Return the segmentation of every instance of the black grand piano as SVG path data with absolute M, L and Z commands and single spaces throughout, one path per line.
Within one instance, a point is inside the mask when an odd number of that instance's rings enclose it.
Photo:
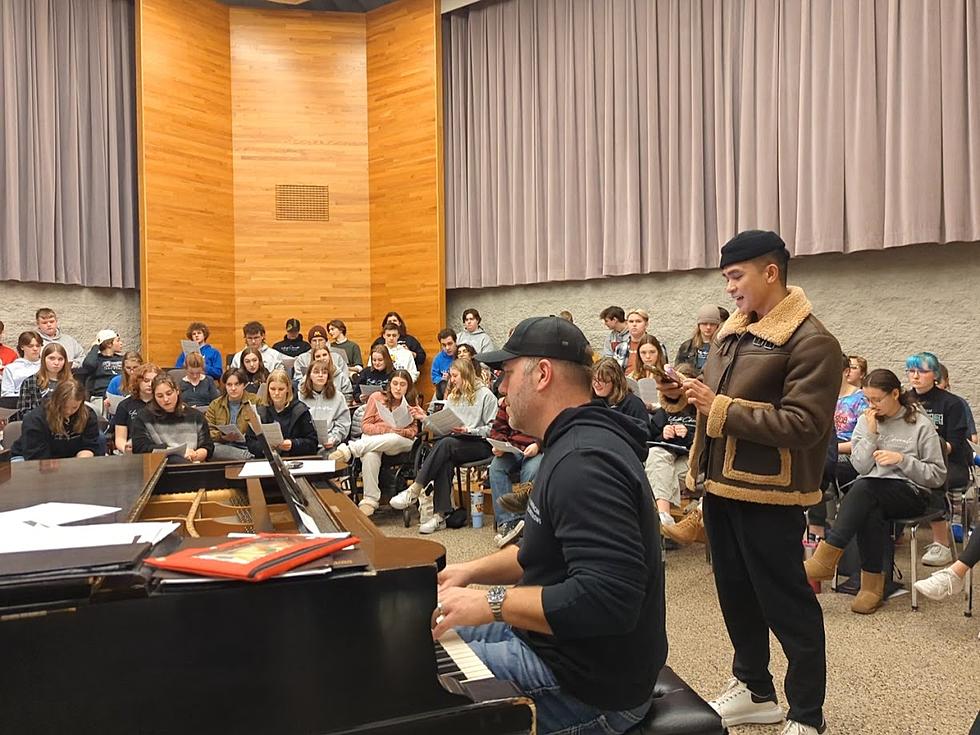
M 237 479 L 240 464 L 169 465 L 160 454 L 15 463 L 6 479 L 0 478 L 0 511 L 56 500 L 119 506 L 120 512 L 99 522 L 138 520 L 161 497 L 236 488 L 246 496 L 254 530 L 284 529 L 281 508 L 287 507 L 299 531 L 312 519 L 321 531 L 346 530 L 359 537 L 371 566 L 356 572 L 274 580 L 260 584 L 230 583 L 161 588 L 145 567 L 132 576 L 90 577 L 84 586 L 68 585 L 62 597 L 48 590 L 42 601 L 0 608 L 0 733 L 274 733 L 284 735 L 343 733 L 510 734 L 535 732 L 533 703 L 507 682 L 496 681 L 462 642 L 432 645 L 429 617 L 436 604 L 436 570 L 445 563 L 445 548 L 429 539 L 387 538 L 332 483 L 293 478 L 273 452 L 273 479 Z M 725 732 L 703 701 L 666 668 L 658 684 L 659 704 L 638 733 L 708 733 Z

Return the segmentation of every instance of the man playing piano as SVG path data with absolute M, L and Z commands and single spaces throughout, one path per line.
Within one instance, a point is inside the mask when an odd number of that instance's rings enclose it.
M 477 356 L 482 363 L 504 366 L 501 391 L 508 396 L 509 423 L 517 430 L 541 438 L 545 454 L 528 504 L 523 542 L 482 559 L 447 566 L 439 575 L 439 604 L 433 616 L 435 639 L 453 627 L 498 679 L 510 680 L 536 701 L 539 732 L 622 733 L 637 724 L 650 708 L 654 685 L 667 653 L 658 517 L 643 465 L 647 451 L 644 432 L 620 414 L 590 401 L 591 349 L 580 329 L 558 317 L 533 317 L 520 323 L 502 350 Z M 494 585 L 488 590 L 468 588 L 471 584 Z

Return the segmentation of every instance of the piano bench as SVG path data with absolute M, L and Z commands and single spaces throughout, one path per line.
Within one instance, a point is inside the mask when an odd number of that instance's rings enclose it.
M 728 731 L 722 724 L 721 719 L 713 709 L 666 665 L 659 674 L 654 691 L 655 697 L 650 710 L 642 722 L 634 728 L 628 731 L 627 735 L 722 735 Z

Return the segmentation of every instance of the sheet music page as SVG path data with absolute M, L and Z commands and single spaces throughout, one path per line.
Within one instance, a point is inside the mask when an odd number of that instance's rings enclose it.
M 154 449 L 152 453 L 155 454 L 159 454 L 183 456 L 187 453 L 187 443 L 163 449 Z
M 47 502 L 31 506 L 4 512 L 0 512 L 0 523 L 11 521 L 17 521 L 21 522 L 30 521 L 48 526 L 58 525 L 91 519 L 121 511 L 120 507 L 76 503 L 54 502 Z
M 242 442 L 246 439 L 235 424 L 228 424 L 215 427 L 220 433 L 228 435 L 232 435 L 234 441 Z
M 277 448 L 284 442 L 284 438 L 279 423 L 274 421 L 270 423 L 260 423 L 261 428 L 261 432 L 266 438 L 270 447 Z
M 650 404 L 659 405 L 659 397 L 656 380 L 652 378 L 644 378 L 638 381 L 638 395 L 645 403 Z
M 186 340 L 181 340 L 181 344 L 185 357 L 192 353 L 201 353 L 200 345 L 196 342 L 192 340 L 188 340 L 184 339 Z
M 291 475 L 296 476 L 323 474 L 336 472 L 336 462 L 332 460 L 304 460 L 299 463 L 300 467 L 290 467 L 291 461 L 284 461 L 288 471 Z M 270 463 L 264 460 L 247 462 L 239 472 L 239 479 L 268 477 L 272 477 L 273 473 Z
M 451 433 L 453 428 L 464 425 L 462 421 L 456 413 L 447 405 L 443 409 L 428 416 L 423 423 L 423 428 L 429 429 L 435 436 L 444 436 Z
M 329 439 L 330 420 L 324 419 L 314 419 L 313 421 L 318 439 L 321 445 L 326 443 Z
M 114 415 L 120 403 L 127 398 L 124 396 L 106 393 L 106 398 L 108 402 L 108 415 Z
M 491 446 L 491 447 L 500 451 L 512 453 L 518 456 L 523 456 L 523 451 L 509 442 L 503 442 L 489 438 L 485 439 Z
M 379 415 L 382 421 L 398 429 L 406 428 L 413 422 L 407 402 L 403 397 L 401 404 L 396 408 L 394 412 L 390 411 L 384 403 L 378 402 L 376 405 Z
M 630 391 L 636 395 L 640 395 L 640 390 L 638 382 L 632 378 L 627 377 L 626 379 L 627 385 Z

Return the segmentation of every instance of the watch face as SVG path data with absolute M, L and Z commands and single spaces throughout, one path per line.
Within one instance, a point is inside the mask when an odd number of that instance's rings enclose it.
M 506 593 L 506 589 L 502 587 L 497 586 L 489 588 L 487 596 L 488 601 L 492 603 L 499 603 L 503 601 Z

